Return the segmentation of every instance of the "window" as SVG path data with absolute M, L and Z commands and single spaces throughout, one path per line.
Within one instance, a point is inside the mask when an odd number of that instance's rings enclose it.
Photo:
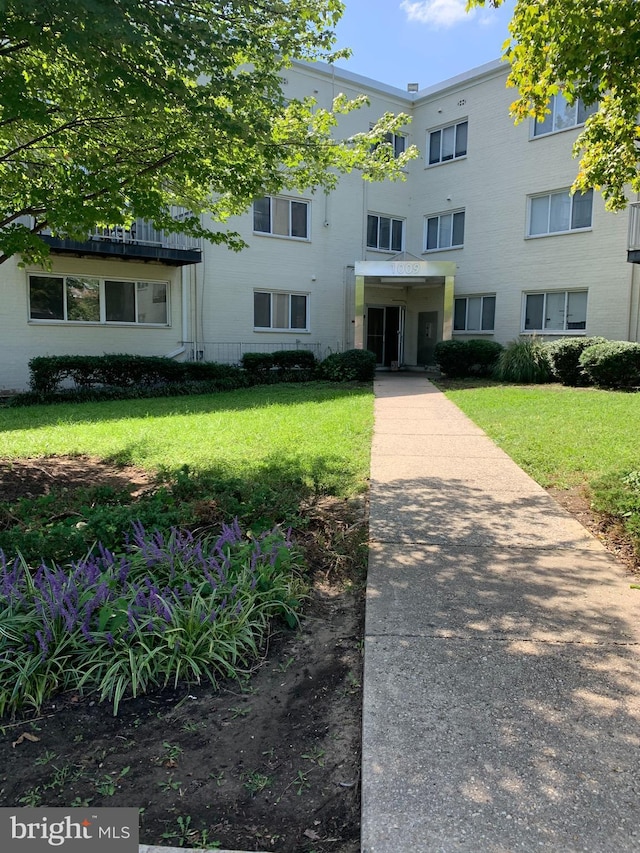
M 403 242 L 404 220 L 391 218 L 374 214 L 369 214 L 367 220 L 367 248 L 389 251 L 401 252 L 403 247 Z
M 29 281 L 30 320 L 51 320 L 71 322 L 117 323 L 168 325 L 168 282 L 102 280 L 88 277 L 72 276 L 53 276 L 31 275 Z
M 468 121 L 466 120 L 428 133 L 428 164 L 433 165 L 466 156 L 467 150 Z
M 570 190 L 566 189 L 529 198 L 529 223 L 528 236 L 538 236 L 590 228 L 592 223 L 593 190 L 589 190 L 585 193 L 576 193 L 571 195 Z
M 494 294 L 485 296 L 456 298 L 454 302 L 454 322 L 453 327 L 454 331 L 493 331 L 495 324 L 495 306 L 496 298 Z
M 406 145 L 407 137 L 403 135 L 389 132 L 384 135 L 384 142 L 392 146 L 395 158 L 406 151 Z M 370 129 L 371 131 L 375 125 L 370 124 Z M 371 149 L 375 149 L 378 145 L 374 145 Z
M 571 106 L 562 94 L 558 94 L 551 97 L 549 104 L 549 113 L 542 122 L 534 119 L 533 130 L 533 136 L 536 137 L 557 132 L 584 124 L 587 118 L 598 110 L 598 105 L 594 104 L 586 107 L 582 101 L 578 98 Z
M 280 292 L 256 292 L 254 294 L 254 328 L 259 329 L 284 330 L 308 330 L 308 294 Z
M 404 135 L 392 133 L 385 134 L 385 142 L 392 145 L 394 152 L 394 156 L 397 158 L 401 154 L 405 152 L 406 146 L 406 138 Z
M 308 223 L 310 206 L 308 202 L 278 197 L 268 196 L 254 201 L 253 210 L 253 230 L 257 232 L 286 237 L 307 240 L 309 231 Z
M 437 215 L 426 218 L 425 251 L 462 247 L 464 239 L 465 211 L 456 212 Z
M 559 332 L 586 330 L 587 300 L 587 290 L 581 291 L 556 291 L 541 293 L 525 294 L 524 319 L 523 327 L 525 331 L 536 331 Z

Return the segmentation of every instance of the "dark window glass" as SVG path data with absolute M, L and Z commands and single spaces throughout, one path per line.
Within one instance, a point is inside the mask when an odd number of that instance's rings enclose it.
M 30 319 L 64 320 L 63 278 L 57 278 L 41 276 L 29 276 L 30 298 Z
M 390 235 L 391 219 L 384 217 L 379 217 L 379 248 L 388 250 L 390 246 Z
M 291 201 L 291 236 L 302 238 L 307 238 L 307 203 Z
M 391 246 L 392 250 L 398 252 L 402 251 L 403 222 L 400 220 L 392 220 L 392 241 Z
M 427 224 L 427 249 L 434 249 L 438 248 L 438 229 L 439 217 L 433 217 L 428 219 Z
M 544 294 L 531 294 L 526 296 L 525 321 L 525 330 L 540 330 L 544 328 L 543 323 Z
M 593 190 L 589 189 L 585 194 L 576 192 L 573 197 L 571 229 L 575 229 L 590 227 L 592 223 L 592 214 Z
M 291 295 L 291 328 L 298 329 L 307 329 L 307 300 L 306 296 L 300 295 Z
M 495 327 L 495 308 L 496 298 L 493 296 L 487 296 L 483 298 L 482 307 L 482 317 L 481 326 L 482 330 L 493 330 Z
M 271 295 L 268 293 L 256 292 L 254 295 L 254 326 L 262 328 L 271 328 Z
M 113 281 L 106 280 L 105 283 L 105 313 L 107 322 L 136 322 L 135 301 L 135 283 L 131 282 Z
M 253 227 L 255 231 L 266 233 L 271 233 L 270 200 L 269 196 L 261 199 L 256 200 L 253 207 L 254 213 L 254 223 Z
M 465 156 L 467 152 L 467 140 L 468 122 L 463 122 L 457 125 L 456 130 L 455 157 Z
M 461 298 L 455 299 L 454 308 L 454 325 L 453 327 L 455 331 L 464 331 L 466 322 L 466 299 Z
M 434 164 L 440 162 L 441 131 L 435 131 L 430 134 L 429 151 L 429 164 Z
M 378 216 L 368 215 L 367 224 L 367 246 L 370 248 L 378 248 Z
M 452 245 L 457 246 L 463 245 L 464 239 L 464 232 L 465 212 L 459 212 L 454 214 L 453 215 L 453 226 Z

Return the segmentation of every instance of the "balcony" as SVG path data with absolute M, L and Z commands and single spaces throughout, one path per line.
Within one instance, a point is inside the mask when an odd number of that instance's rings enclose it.
M 627 260 L 631 263 L 640 263 L 640 202 L 629 204 L 629 220 L 628 243 Z
M 128 230 L 120 226 L 99 229 L 85 241 L 78 241 L 54 237 L 45 230 L 39 235 L 50 247 L 53 253 L 58 254 L 159 262 L 171 266 L 182 266 L 201 262 L 201 240 L 179 233 L 168 233 L 156 230 L 150 222 L 139 219 L 134 221 Z M 183 208 L 172 208 L 171 215 L 178 220 L 185 213 Z

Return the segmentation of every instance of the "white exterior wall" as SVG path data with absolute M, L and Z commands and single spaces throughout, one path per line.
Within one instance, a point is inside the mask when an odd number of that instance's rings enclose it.
M 628 213 L 608 214 L 599 193 L 594 193 L 592 228 L 581 232 L 527 238 L 527 197 L 571 186 L 578 168 L 571 151 L 579 129 L 532 138 L 528 122 L 515 127 L 508 111 L 515 91 L 506 89 L 507 66 L 496 62 L 414 95 L 331 67 L 297 64 L 283 73 L 283 92 L 290 98 L 315 97 L 319 105 L 328 109 L 339 92 L 353 98 L 363 93 L 370 97 L 369 105 L 342 118 L 337 132 L 341 138 L 366 129 L 384 112 L 408 112 L 413 121 L 404 128 L 408 144 L 415 144 L 423 155 L 408 166 L 406 182 L 365 183 L 358 174 L 344 176 L 333 192 L 290 194 L 310 202 L 310 240 L 298 240 L 253 233 L 252 210 L 226 224 L 241 234 L 249 246 L 240 254 L 205 243 L 202 263 L 186 270 L 158 264 L 52 256 L 52 271 L 121 278 L 170 281 L 170 325 L 166 328 L 68 323 L 46 324 L 28 322 L 27 273 L 12 262 L 0 267 L 3 306 L 0 389 L 18 389 L 26 387 L 28 358 L 40 354 L 127 352 L 154 355 L 175 353 L 185 341 L 191 354 L 191 343 L 201 358 L 237 362 L 243 350 L 307 347 L 322 355 L 354 345 L 355 292 L 354 263 L 391 259 L 395 253 L 366 248 L 367 212 L 405 220 L 404 251 L 422 260 L 455 262 L 455 296 L 496 294 L 495 332 L 454 333 L 489 337 L 506 344 L 522 332 L 524 293 L 588 289 L 586 334 L 638 341 L 640 329 L 640 270 L 626 262 Z M 442 287 L 377 287 L 370 281 L 365 287 L 365 301 L 372 305 L 405 305 L 406 313 L 404 354 L 407 365 L 416 364 L 417 313 L 443 309 Z M 254 290 L 297 292 L 309 295 L 309 330 L 254 331 Z M 425 252 L 425 216 L 465 210 L 465 232 L 463 248 Z M 428 131 L 467 119 L 468 141 L 467 156 L 432 166 L 427 165 Z
M 157 356 L 175 352 L 182 345 L 182 306 L 180 269 L 166 265 L 79 258 L 51 255 L 51 269 L 47 270 L 31 266 L 22 270 L 13 258 L 0 267 L 0 284 L 3 306 L 2 335 L 0 339 L 0 391 L 26 390 L 29 382 L 28 361 L 35 356 L 58 355 L 100 355 L 108 353 L 126 353 Z M 120 280 L 168 282 L 169 303 L 168 308 L 169 322 L 168 326 L 151 326 L 111 323 L 105 324 L 56 321 L 33 321 L 29 319 L 28 279 L 29 273 L 39 275 L 79 275 Z
M 587 333 L 614 339 L 626 339 L 629 334 L 629 283 L 634 267 L 626 262 L 627 214 L 607 214 L 600 194 L 594 193 L 592 228 L 587 231 L 527 238 L 527 196 L 570 187 L 578 170 L 571 153 L 578 129 L 532 138 L 529 121 L 515 127 L 508 111 L 515 92 L 505 88 L 506 67 L 431 96 L 416 104 L 414 124 L 425 131 L 422 147 L 425 151 L 427 130 L 469 118 L 467 157 L 430 167 L 423 165 L 420 174 L 411 176 L 415 187 L 414 210 L 426 214 L 465 209 L 464 248 L 424 254 L 425 258 L 440 258 L 457 262 L 455 296 L 496 293 L 495 339 L 504 343 L 518 336 L 522 330 L 523 292 L 588 288 Z M 414 221 L 416 232 L 424 226 Z M 414 239 L 424 239 L 414 232 Z

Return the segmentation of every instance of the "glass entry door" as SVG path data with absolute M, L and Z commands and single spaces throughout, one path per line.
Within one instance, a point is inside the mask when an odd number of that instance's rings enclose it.
M 367 306 L 367 323 L 366 348 L 375 353 L 377 366 L 384 367 L 391 367 L 394 361 L 398 365 L 402 364 L 404 343 L 404 319 L 405 311 L 404 307 L 394 306 Z

